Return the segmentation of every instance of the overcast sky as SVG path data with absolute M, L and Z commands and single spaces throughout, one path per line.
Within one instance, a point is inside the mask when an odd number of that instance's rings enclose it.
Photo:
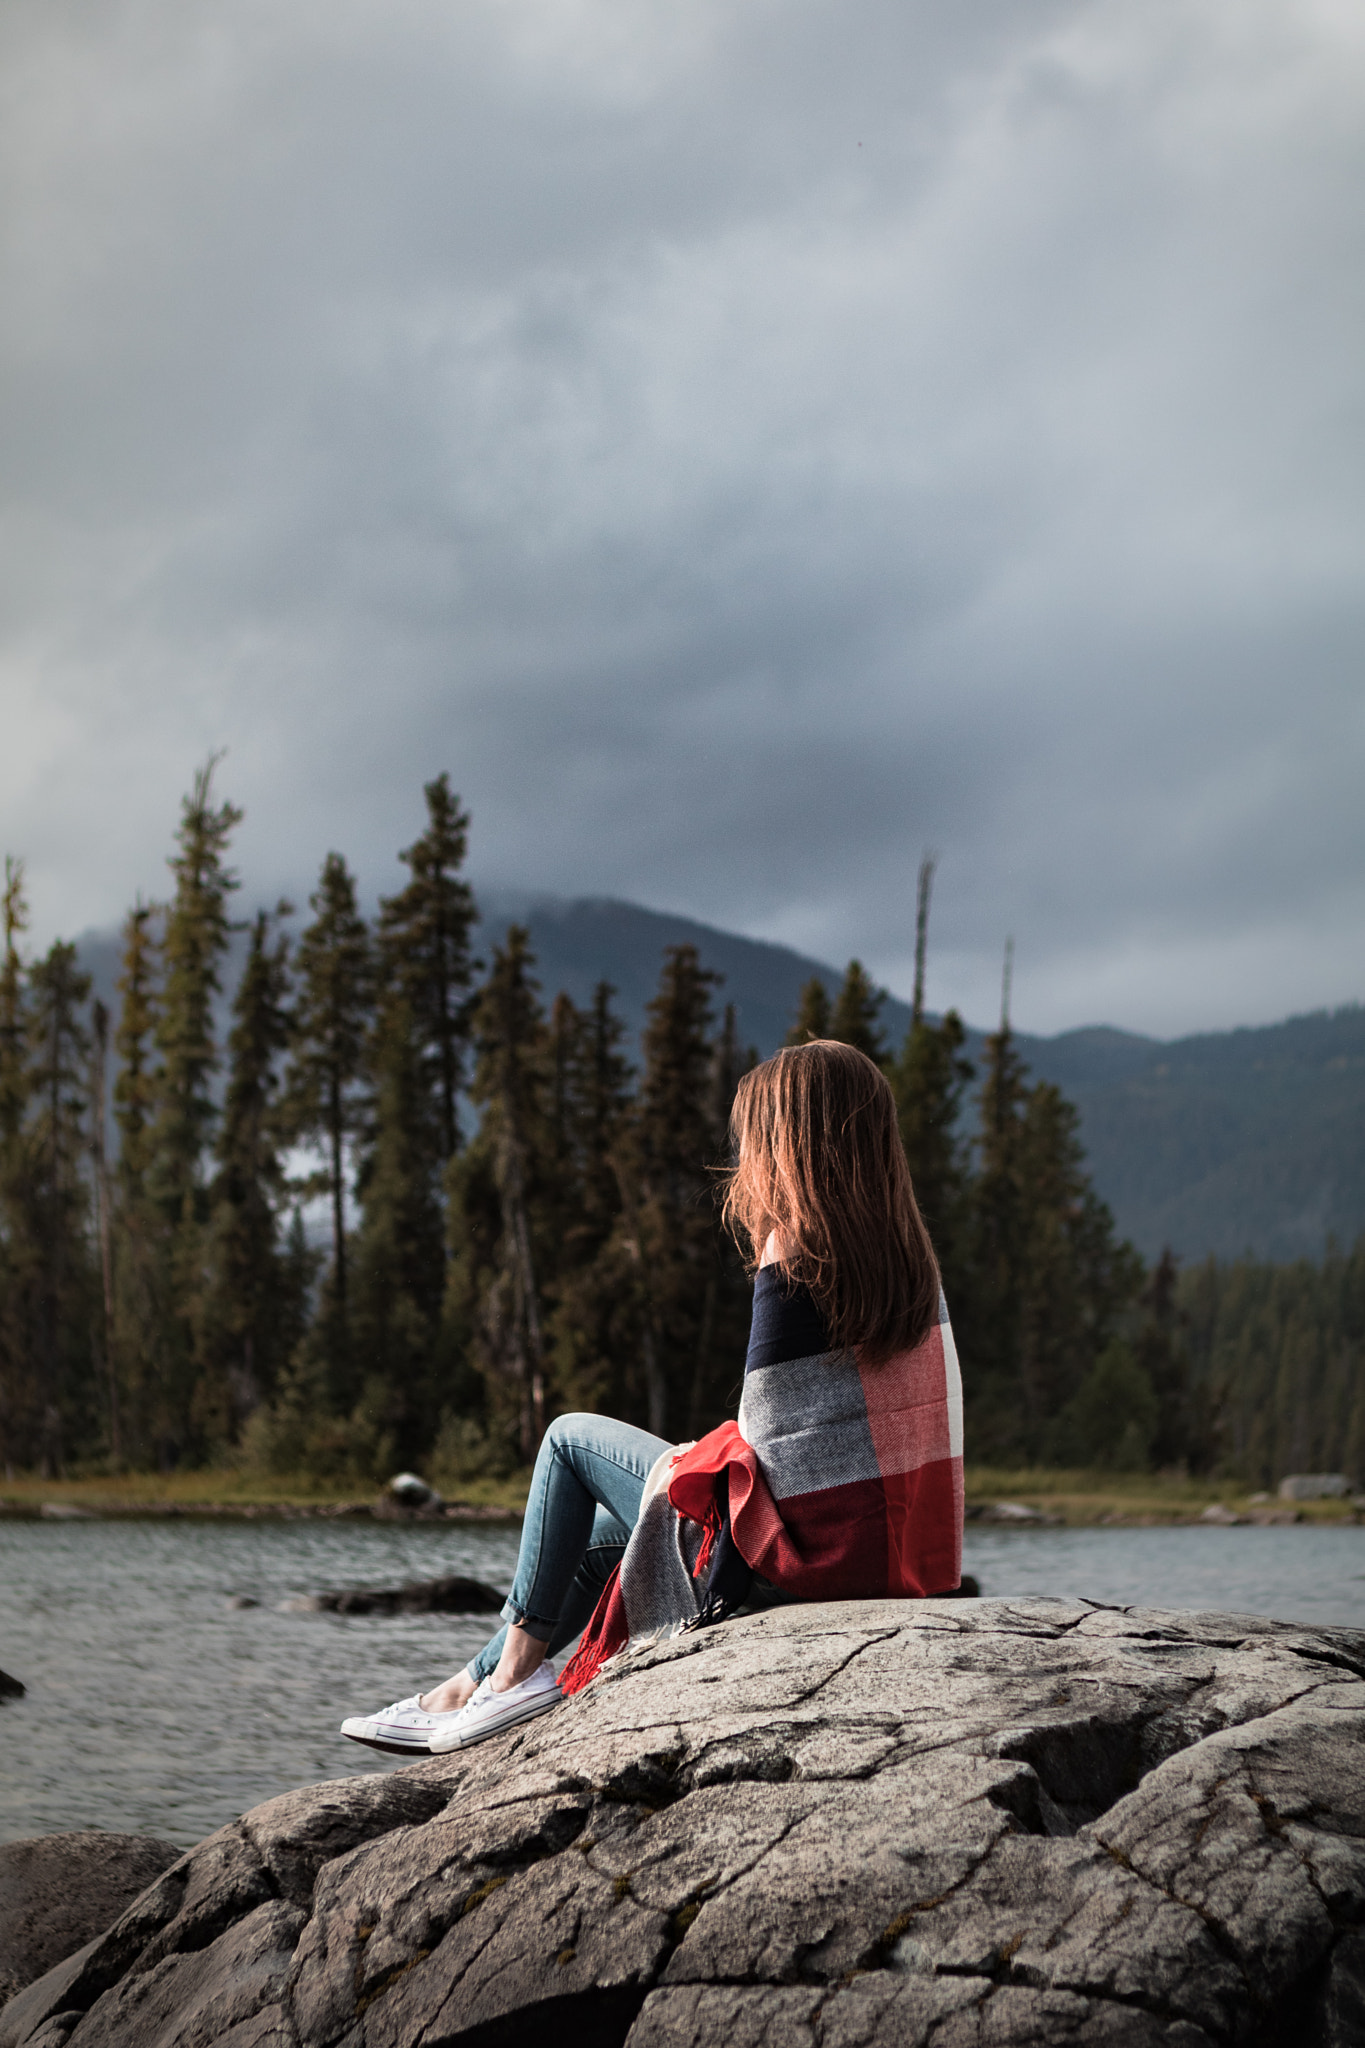
M 209 749 L 228 748 L 220 785 L 248 810 L 237 844 L 246 904 L 307 890 L 328 847 L 344 850 L 369 894 L 396 884 L 395 852 L 420 829 L 420 782 L 446 767 L 473 812 L 472 871 L 490 884 L 630 897 L 910 981 L 915 864 L 938 850 L 929 1000 L 991 1019 L 1006 934 L 1016 937 L 1016 1020 L 1038 1031 L 1103 1020 L 1171 1036 L 1365 997 L 1365 8 L 1344 0 L 380 0 L 6 0 L 0 34 L 0 837 L 27 860 L 36 940 L 118 920 L 136 890 L 158 895 L 180 794 Z

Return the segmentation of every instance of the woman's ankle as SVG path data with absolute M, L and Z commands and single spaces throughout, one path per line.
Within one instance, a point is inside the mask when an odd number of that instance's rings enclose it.
M 502 1677 L 496 1672 L 490 1676 L 490 1687 L 495 1692 L 500 1693 L 510 1690 L 535 1676 L 535 1672 L 545 1667 L 546 1660 L 542 1659 L 540 1663 L 528 1671 L 523 1669 L 516 1678 Z
M 524 1681 L 536 1671 L 545 1660 L 549 1641 L 534 1637 L 518 1624 L 512 1624 L 508 1630 L 498 1665 L 490 1679 L 491 1689 L 495 1692 L 503 1692 Z
M 465 1705 L 476 1689 L 478 1682 L 466 1668 L 420 1698 L 419 1705 L 423 1711 L 435 1713 L 457 1711 Z

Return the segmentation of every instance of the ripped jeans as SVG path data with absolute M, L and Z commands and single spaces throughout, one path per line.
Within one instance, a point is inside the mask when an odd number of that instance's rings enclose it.
M 634 1529 L 645 1481 L 653 1464 L 671 1445 L 639 1428 L 596 1414 L 574 1413 L 558 1417 L 548 1429 L 538 1452 L 525 1513 L 516 1575 L 502 1614 L 504 1622 L 521 1624 L 535 1637 L 548 1639 L 547 1656 L 556 1656 L 580 1636 Z M 471 1676 L 480 1681 L 496 1668 L 506 1635 L 505 1625 L 466 1666 Z

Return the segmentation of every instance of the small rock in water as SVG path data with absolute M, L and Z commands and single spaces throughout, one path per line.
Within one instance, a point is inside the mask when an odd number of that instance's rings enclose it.
M 227 1598 L 226 1606 L 231 1611 L 242 1611 L 257 1608 L 260 1604 L 258 1600 L 250 1596 L 239 1594 Z
M 381 1589 L 361 1587 L 321 1593 L 288 1604 L 293 1611 L 324 1611 L 349 1615 L 390 1614 L 479 1614 L 499 1612 L 505 1596 L 486 1583 L 454 1574 L 427 1581 L 411 1582 L 396 1588 Z
M 4 1671 L 0 1669 L 0 1700 L 7 1698 L 18 1698 L 25 1696 L 26 1688 L 22 1682 Z
M 1219 1526 L 1235 1526 L 1244 1524 L 1247 1518 L 1239 1515 L 1221 1503 L 1214 1503 L 1205 1508 L 1199 1518 L 1201 1523 Z
M 92 1511 L 72 1503 L 64 1502 L 45 1502 L 40 1505 L 39 1513 L 41 1518 L 56 1520 L 81 1520 L 98 1518 Z
M 412 1508 L 438 1508 L 442 1506 L 442 1496 L 417 1475 L 410 1472 L 404 1472 L 394 1476 L 388 1484 L 388 1494 L 400 1506 Z
M 1047 1515 L 1038 1509 L 1021 1503 L 1006 1501 L 986 1504 L 971 1515 L 969 1519 L 1001 1524 L 1032 1525 L 1051 1525 L 1057 1518 Z

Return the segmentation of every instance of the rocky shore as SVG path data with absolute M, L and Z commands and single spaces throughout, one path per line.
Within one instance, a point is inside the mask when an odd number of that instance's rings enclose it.
M 1346 2048 L 1365 2037 L 1365 1632 L 1043 1599 L 796 1606 L 736 1620 L 635 1655 L 555 1713 L 459 1756 L 312 1787 L 256 1808 L 171 1864 L 111 1925 L 0 2010 L 0 2048 L 511 2048 L 534 2041 L 639 2048 L 998 2048 L 1025 2043 L 1150 2048 Z
M 174 1844 L 154 1838 L 89 1830 L 0 1845 L 0 2007 L 17 1992 L 106 1930 L 181 1853 Z

